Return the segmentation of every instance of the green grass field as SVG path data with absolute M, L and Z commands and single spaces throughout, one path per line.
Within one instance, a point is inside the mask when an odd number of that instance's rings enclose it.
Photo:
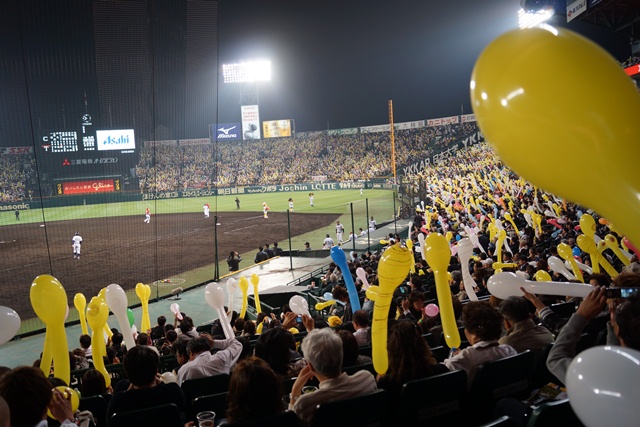
M 394 192 L 390 190 L 369 189 L 360 194 L 360 190 L 334 190 L 314 191 L 314 207 L 310 207 L 308 192 L 288 192 L 238 195 L 242 211 L 262 214 L 262 203 L 267 202 L 271 212 L 287 212 L 289 197 L 293 198 L 295 214 L 306 213 L 335 213 L 341 215 L 339 219 L 345 225 L 345 239 L 352 229 L 352 210 L 354 231 L 357 235 L 359 227 L 366 229 L 368 225 L 367 211 L 379 223 L 394 219 Z M 211 208 L 210 215 L 224 217 L 224 212 L 236 211 L 235 194 L 215 197 L 185 198 L 144 201 L 80 205 L 20 211 L 20 223 L 42 223 L 67 220 L 138 215 L 143 219 L 147 206 L 153 215 L 176 213 L 202 212 L 204 203 L 209 203 Z M 315 229 L 291 239 L 291 249 L 303 249 L 306 241 L 310 242 L 312 249 L 319 249 L 326 233 L 335 238 L 335 226 L 331 225 Z M 188 277 L 188 282 L 195 283 L 210 279 L 211 267 L 207 267 L 184 273 L 180 277 Z M 13 211 L 0 212 L 0 226 L 17 223 Z M 243 259 L 241 269 L 252 264 L 254 253 L 241 254 Z M 279 247 L 289 250 L 289 241 L 282 241 Z M 226 271 L 226 265 L 222 265 L 221 271 Z M 395 208 L 397 212 L 399 204 L 396 200 Z M 291 215 L 292 221 L 295 221 L 295 215 Z

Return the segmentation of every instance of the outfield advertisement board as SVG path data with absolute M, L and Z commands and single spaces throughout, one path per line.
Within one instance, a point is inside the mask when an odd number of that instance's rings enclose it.
M 115 192 L 117 187 L 119 191 L 119 180 L 109 179 L 96 179 L 98 180 L 93 180 L 69 182 L 62 182 L 57 184 L 56 192 L 60 195 L 63 194 L 67 195 L 80 194 L 110 192 Z

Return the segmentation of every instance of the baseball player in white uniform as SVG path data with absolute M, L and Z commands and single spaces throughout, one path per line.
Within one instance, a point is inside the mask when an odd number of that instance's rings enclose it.
M 292 212 L 294 211 L 294 205 L 293 200 L 294 199 L 290 198 L 288 200 L 289 207 L 289 211 Z
M 331 249 L 331 248 L 334 244 L 333 239 L 331 239 L 329 234 L 326 234 L 326 237 L 323 242 L 323 249 Z
M 314 207 L 314 193 L 309 193 L 309 198 L 310 206 L 313 207 Z
M 344 231 L 344 226 L 338 221 L 337 220 L 336 224 L 337 244 L 339 244 L 342 242 Z
M 72 239 L 72 243 L 73 253 L 74 259 L 80 259 L 81 247 L 82 242 L 83 240 L 79 233 L 80 232 L 76 232 Z
M 209 218 L 210 210 L 210 205 L 207 203 L 205 203 L 203 207 L 204 214 L 205 218 Z

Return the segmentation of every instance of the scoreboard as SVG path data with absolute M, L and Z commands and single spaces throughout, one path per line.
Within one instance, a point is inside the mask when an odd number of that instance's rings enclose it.
M 46 132 L 41 135 L 41 143 L 37 153 L 37 160 L 40 170 L 46 173 L 53 179 L 66 179 L 122 175 L 127 176 L 137 163 L 137 158 L 134 129 L 101 130 L 93 131 L 90 115 L 84 115 L 81 131 L 73 130 L 55 130 Z

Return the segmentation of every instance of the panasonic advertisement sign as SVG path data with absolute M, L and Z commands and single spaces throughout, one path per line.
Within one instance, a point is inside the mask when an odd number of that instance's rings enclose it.
M 210 125 L 210 134 L 214 140 L 236 140 L 240 139 L 241 131 L 241 127 L 240 123 L 222 123 L 218 124 L 214 124 Z

